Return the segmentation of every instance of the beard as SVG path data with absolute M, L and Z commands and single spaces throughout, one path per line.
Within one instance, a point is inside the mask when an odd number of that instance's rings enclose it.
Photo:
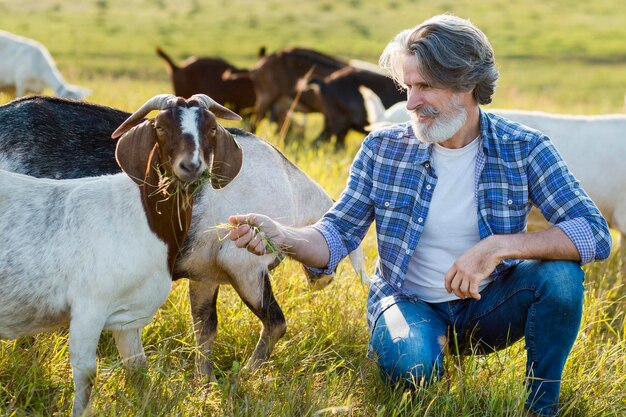
M 458 96 L 454 95 L 449 106 L 441 112 L 433 106 L 426 106 L 410 112 L 411 122 L 415 136 L 422 142 L 428 144 L 444 142 L 452 137 L 462 128 L 466 121 L 468 115 L 466 110 L 462 105 Z M 419 123 L 418 116 L 429 116 L 433 118 L 432 122 L 429 126 L 427 123 Z

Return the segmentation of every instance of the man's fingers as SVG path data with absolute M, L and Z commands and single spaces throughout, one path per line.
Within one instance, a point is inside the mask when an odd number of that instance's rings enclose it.
M 460 298 L 463 298 L 462 291 L 461 293 L 460 287 L 462 283 L 462 279 L 461 275 L 457 273 L 452 280 L 450 284 L 451 291 Z
M 469 280 L 465 279 L 466 280 L 461 280 L 461 282 L 459 286 L 459 291 L 461 294 L 461 298 L 465 298 L 470 296 L 470 284 Z
M 471 282 L 469 292 L 471 297 L 477 300 L 481 300 L 481 296 L 478 290 L 478 283 L 474 282 Z
M 444 277 L 444 284 L 446 289 L 448 293 L 451 293 L 452 291 L 451 283 L 456 274 L 456 268 L 454 264 L 453 264 Z
M 228 219 L 230 224 L 236 225 L 249 224 L 254 224 L 256 220 L 256 216 L 252 214 L 239 214 L 235 215 L 231 215 Z

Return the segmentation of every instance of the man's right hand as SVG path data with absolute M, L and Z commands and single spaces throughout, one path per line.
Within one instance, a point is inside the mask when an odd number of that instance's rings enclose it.
M 240 248 L 246 248 L 248 251 L 257 255 L 264 255 L 270 253 L 282 252 L 281 248 L 285 247 L 286 239 L 283 229 L 283 226 L 264 215 L 258 214 L 247 214 L 243 215 L 234 215 L 229 217 L 229 222 L 234 228 L 229 232 L 228 237 L 235 242 L 235 245 Z

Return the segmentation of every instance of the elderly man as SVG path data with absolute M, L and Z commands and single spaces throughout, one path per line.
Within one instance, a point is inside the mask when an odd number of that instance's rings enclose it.
M 364 141 L 352 165 L 347 186 L 338 201 L 319 222 L 307 228 L 288 228 L 266 217 L 254 214 L 233 216 L 230 222 L 239 226 L 229 233 L 236 244 L 260 255 L 266 250 L 262 233 L 296 259 L 313 268 L 333 270 L 341 259 L 357 246 L 374 220 L 376 224 L 379 260 L 368 297 L 368 322 L 371 332 L 370 347 L 384 376 L 392 381 L 421 386 L 441 376 L 444 351 L 456 343 L 462 351 L 470 347 L 481 352 L 494 352 L 524 337 L 527 351 L 528 414 L 548 416 L 557 415 L 562 371 L 579 329 L 582 312 L 584 274 L 579 265 L 609 257 L 611 237 L 605 220 L 568 169 L 548 137 L 539 132 L 481 110 L 480 106 L 491 102 L 498 76 L 492 48 L 486 36 L 468 21 L 449 15 L 439 15 L 397 35 L 382 52 L 381 63 L 407 91 L 407 105 L 412 121 L 371 133 Z M 553 226 L 541 232 L 526 233 L 527 216 L 532 205 L 536 205 Z

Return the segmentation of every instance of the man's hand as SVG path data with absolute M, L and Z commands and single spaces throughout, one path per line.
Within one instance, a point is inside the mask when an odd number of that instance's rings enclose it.
M 280 252 L 280 248 L 284 248 L 286 240 L 282 226 L 266 216 L 258 214 L 248 214 L 244 215 L 229 216 L 229 222 L 233 227 L 228 236 L 231 240 L 235 241 L 235 245 L 240 248 L 247 248 L 248 251 L 257 255 Z
M 453 292 L 459 297 L 463 299 L 469 297 L 479 300 L 481 296 L 478 290 L 480 282 L 487 278 L 496 267 L 502 260 L 497 253 L 497 247 L 494 243 L 494 239 L 488 238 L 478 243 L 456 260 L 448 271 L 445 276 L 445 288 L 449 293 Z

